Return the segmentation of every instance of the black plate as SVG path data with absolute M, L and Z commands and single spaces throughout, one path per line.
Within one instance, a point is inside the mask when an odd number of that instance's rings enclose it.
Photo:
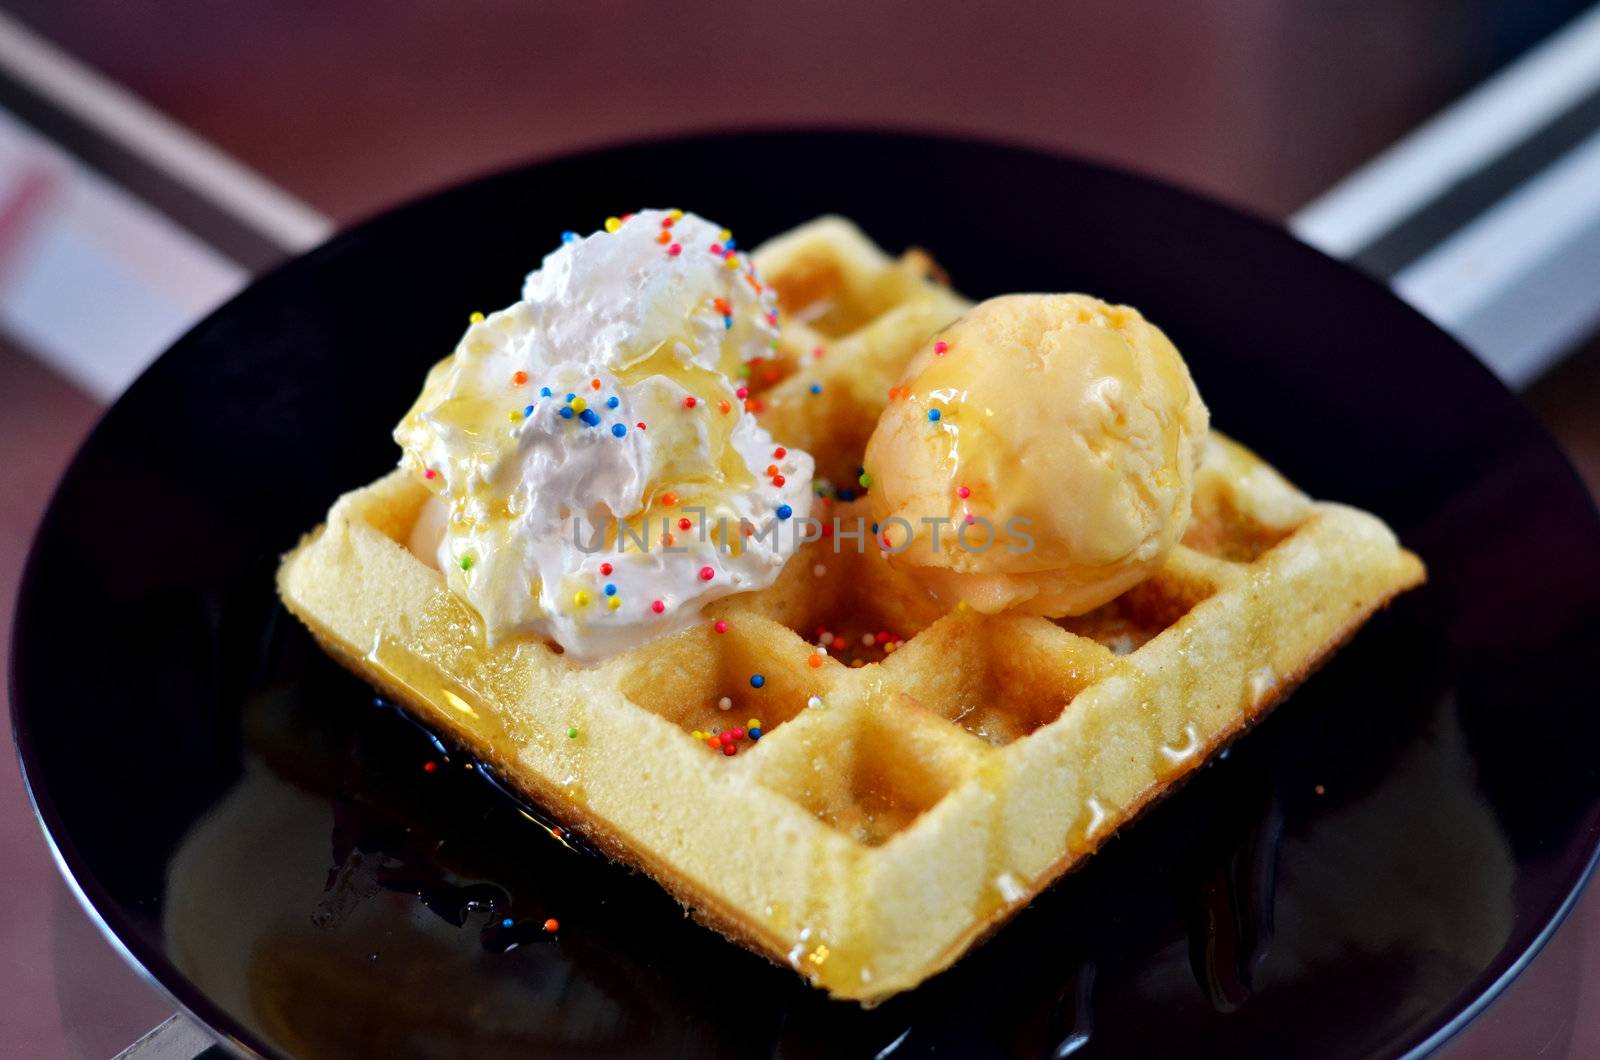
M 12 677 L 14 725 L 40 818 L 87 903 L 137 962 L 210 1026 L 261 1053 L 821 1055 L 1022 1053 L 1383 1055 L 1436 1044 L 1493 996 L 1553 929 L 1588 871 L 1600 832 L 1599 725 L 1592 669 L 1600 648 L 1600 523 L 1577 478 L 1536 422 L 1466 352 L 1383 289 L 1261 222 L 1157 184 L 1087 164 L 991 145 L 902 136 L 783 133 L 646 145 L 535 166 L 462 187 L 377 218 L 262 280 L 184 337 L 106 416 L 69 471 L 41 528 L 20 597 Z M 323 657 L 273 599 L 276 557 L 322 517 L 332 498 L 394 466 L 390 429 L 471 311 L 505 305 L 560 231 L 643 205 L 682 205 L 729 224 L 747 245 L 826 210 L 857 218 L 883 246 L 926 245 L 969 295 L 1078 288 L 1142 307 L 1183 349 L 1219 426 L 1255 447 L 1307 490 L 1379 511 L 1430 564 L 1432 583 L 1379 618 L 1262 727 L 946 975 L 871 1012 L 825 1000 L 794 978 L 693 925 L 653 883 L 558 842 L 530 814 Z M 760 819 L 706 821 L 733 844 Z

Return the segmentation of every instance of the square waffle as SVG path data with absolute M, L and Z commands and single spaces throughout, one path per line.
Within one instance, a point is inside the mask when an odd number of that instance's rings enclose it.
M 1244 447 L 1213 433 L 1203 454 L 1188 532 L 1156 574 L 1090 614 L 1062 620 L 942 609 L 873 548 L 829 537 L 805 545 L 769 588 L 716 601 L 695 627 L 584 668 L 549 643 L 525 638 L 486 647 L 479 618 L 405 544 L 429 492 L 399 470 L 343 497 L 281 565 L 278 591 L 327 651 L 617 858 L 647 871 L 711 927 L 798 972 L 836 997 L 871 1003 L 915 986 L 949 964 L 1275 704 L 1391 597 L 1423 580 L 1423 567 L 1373 515 L 1308 499 Z M 758 414 L 775 438 L 816 457 L 824 520 L 871 518 L 851 490 L 865 443 L 904 365 L 923 342 L 969 307 L 918 250 L 892 259 L 843 219 L 822 218 L 765 244 L 754 257 L 786 314 L 785 334 L 773 356 L 752 366 L 749 384 Z M 755 722 L 763 735 L 729 757 L 706 735 Z M 706 821 L 761 820 L 734 845 Z

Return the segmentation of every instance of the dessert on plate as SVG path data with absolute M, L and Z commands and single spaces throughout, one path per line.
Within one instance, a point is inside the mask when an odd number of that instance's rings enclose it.
M 746 253 L 727 231 L 690 213 L 649 209 L 561 239 L 511 307 L 473 320 L 396 428 L 400 468 L 344 496 L 280 566 L 279 595 L 330 653 L 613 855 L 650 873 L 702 921 L 842 998 L 875 1003 L 943 969 L 1274 705 L 1391 597 L 1423 580 L 1423 566 L 1374 515 L 1306 497 L 1250 451 L 1216 433 L 1178 349 L 1135 310 L 1082 295 L 1011 295 L 974 306 L 955 293 L 923 252 L 891 258 L 842 218 L 820 218 Z

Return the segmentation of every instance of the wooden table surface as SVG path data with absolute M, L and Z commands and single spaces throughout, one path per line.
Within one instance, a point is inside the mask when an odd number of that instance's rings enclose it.
M 833 121 L 874 122 L 1011 138 L 1134 166 L 1280 219 L 1551 29 L 1582 4 L 1428 0 L 1341 5 L 1026 4 L 1009 9 L 943 0 L 913 5 L 759 3 L 701 9 L 635 0 L 564 6 L 497 0 L 444 4 L 405 0 L 379 5 L 303 0 L 254 5 L 231 0 L 176 0 L 159 6 L 112 0 L 0 0 L 1 6 L 338 221 L 349 222 L 401 199 L 491 168 L 619 138 L 741 125 Z M 59 880 L 26 802 L 14 763 L 0 766 L 0 858 L 10 882 L 0 921 L 0 1053 L 29 1057 L 108 1056 L 170 1011 L 101 941 Z M 0 346 L 0 451 L 13 457 L 0 480 L 0 664 L 8 647 L 12 597 L 31 531 L 58 474 L 99 411 L 95 403 L 17 350 Z M 1600 1056 L 1600 901 L 1592 891 L 1544 952 L 1496 1005 L 1445 1051 L 1449 1056 Z M 1593 493 L 1600 490 L 1600 342 L 1532 388 L 1528 399 L 1572 455 Z

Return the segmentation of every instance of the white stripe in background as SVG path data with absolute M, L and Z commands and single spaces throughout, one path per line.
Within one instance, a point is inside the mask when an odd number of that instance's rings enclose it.
M 292 253 L 321 243 L 332 230 L 330 220 L 169 119 L 84 64 L 76 60 L 7 15 L 0 13 L 0 63 L 14 78 L 107 137 L 166 172 L 174 180 L 199 193 L 276 241 Z
M 247 271 L 172 219 L 56 146 L 38 131 L 0 111 L 0 203 L 15 205 L 13 222 L 0 231 L 0 328 L 99 399 L 113 399 L 164 349 L 197 320 L 248 282 Z M 324 240 L 333 227 L 327 219 L 4 14 L 0 12 L 0 67 L 12 80 L 201 199 L 291 253 Z
M 1336 257 L 1348 257 L 1434 199 L 1456 181 L 1487 164 L 1600 85 L 1600 5 L 1577 17 L 1566 27 L 1339 183 L 1290 219 L 1290 228 L 1303 240 Z
M 1515 382 L 1529 381 L 1600 323 L 1600 135 L 1599 131 L 1399 273 L 1392 282 L 1397 293 L 1479 353 L 1504 379 Z
M 166 347 L 211 309 L 241 288 L 250 278 L 245 270 L 152 208 L 50 144 L 30 128 L 0 110 L 0 193 L 9 204 L 19 202 L 25 188 L 42 181 L 49 187 L 38 204 L 0 235 L 0 327 L 40 358 L 103 401 L 113 399 Z

